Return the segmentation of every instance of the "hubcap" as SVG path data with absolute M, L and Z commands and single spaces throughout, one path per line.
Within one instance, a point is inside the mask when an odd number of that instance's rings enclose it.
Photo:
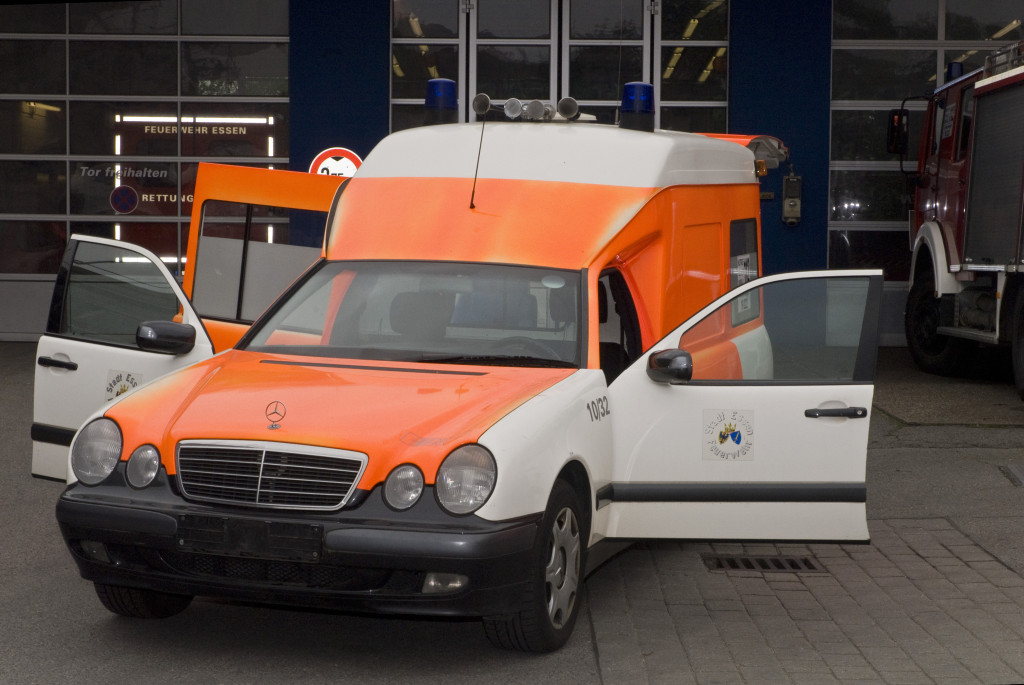
M 575 602 L 580 576 L 581 543 L 578 524 L 572 510 L 567 507 L 561 510 L 552 525 L 548 559 L 545 569 L 545 580 L 548 615 L 554 628 L 561 628 L 570 616 Z

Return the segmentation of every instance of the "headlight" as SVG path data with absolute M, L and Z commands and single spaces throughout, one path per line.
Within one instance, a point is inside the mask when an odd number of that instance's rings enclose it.
M 405 464 L 394 469 L 388 477 L 385 484 L 384 495 L 386 503 L 393 508 L 399 510 L 407 509 L 416 503 L 423 492 L 424 484 L 424 479 L 420 470 L 413 465 Z
M 474 512 L 485 503 L 493 490 L 496 478 L 496 464 L 492 455 L 487 449 L 479 445 L 464 445 L 455 450 L 447 456 L 438 471 L 435 486 L 438 500 L 443 508 L 453 514 L 462 515 Z
M 92 422 L 82 429 L 74 443 L 71 454 L 72 471 L 79 481 L 87 485 L 95 485 L 105 480 L 115 468 L 120 457 L 122 446 L 122 438 L 120 430 L 115 422 L 106 418 L 101 418 Z
M 128 461 L 126 469 L 127 480 L 132 487 L 143 488 L 152 483 L 156 476 L 160 465 L 160 455 L 155 446 L 147 444 L 139 447 L 133 451 Z

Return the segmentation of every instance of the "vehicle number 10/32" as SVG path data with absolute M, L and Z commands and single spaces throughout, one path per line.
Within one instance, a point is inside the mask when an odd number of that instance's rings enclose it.
M 600 421 L 610 414 L 609 402 L 607 396 L 603 396 L 592 401 L 588 402 L 586 406 L 590 416 L 590 421 Z

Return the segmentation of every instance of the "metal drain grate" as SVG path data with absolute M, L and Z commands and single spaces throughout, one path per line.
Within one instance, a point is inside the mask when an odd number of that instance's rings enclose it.
M 712 571 L 752 571 L 766 573 L 825 573 L 829 572 L 814 557 L 804 556 L 725 555 L 721 554 L 703 553 L 701 557 L 708 569 Z

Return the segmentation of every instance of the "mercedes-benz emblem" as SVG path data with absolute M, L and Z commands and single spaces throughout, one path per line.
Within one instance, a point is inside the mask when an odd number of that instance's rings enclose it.
M 265 414 L 267 419 L 271 422 L 270 429 L 276 429 L 281 427 L 279 423 L 285 416 L 287 411 L 285 405 L 279 401 L 273 401 L 267 405 Z

